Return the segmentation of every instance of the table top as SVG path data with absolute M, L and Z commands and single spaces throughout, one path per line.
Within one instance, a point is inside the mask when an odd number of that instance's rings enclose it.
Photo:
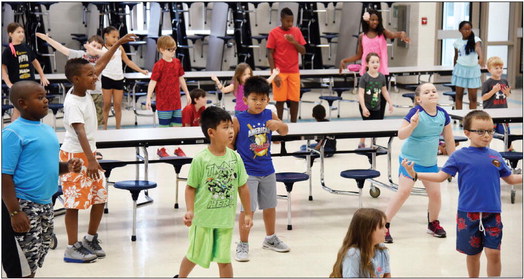
M 351 121 L 310 122 L 298 123 L 288 123 L 289 127 L 288 135 L 282 136 L 274 133 L 271 140 L 278 141 L 285 141 L 315 139 L 320 139 L 326 136 L 334 136 L 338 139 L 345 138 L 376 137 L 391 137 L 396 136 L 401 123 L 400 119 L 385 119 L 387 120 Z M 101 130 L 97 131 L 95 136 L 98 148 L 134 147 L 141 146 L 152 146 L 186 144 L 201 144 L 209 142 L 205 138 L 200 127 L 172 127 L 170 128 L 145 128 L 110 130 Z M 66 132 L 58 132 L 57 135 L 61 143 Z
M 482 109 L 485 111 L 492 117 L 494 123 L 523 123 L 523 115 L 522 108 L 506 108 L 504 109 Z M 462 120 L 471 110 L 467 109 L 462 110 L 446 110 L 452 119 Z

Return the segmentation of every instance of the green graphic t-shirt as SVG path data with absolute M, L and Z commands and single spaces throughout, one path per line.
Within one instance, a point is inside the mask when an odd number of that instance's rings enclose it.
M 237 199 L 237 188 L 245 184 L 248 178 L 243 162 L 239 154 L 227 147 L 225 156 L 216 156 L 211 153 L 207 147 L 194 157 L 189 171 L 187 185 L 196 189 L 193 224 L 198 226 L 212 228 L 233 228 L 235 220 Z

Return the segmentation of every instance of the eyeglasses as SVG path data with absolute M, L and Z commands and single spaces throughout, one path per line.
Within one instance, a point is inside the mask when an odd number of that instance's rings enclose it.
M 176 51 L 176 47 L 174 48 L 168 48 L 165 50 L 172 52 Z
M 480 136 L 484 136 L 485 134 L 486 133 L 491 136 L 492 135 L 496 132 L 492 129 L 490 130 L 468 130 L 468 131 L 477 133 Z

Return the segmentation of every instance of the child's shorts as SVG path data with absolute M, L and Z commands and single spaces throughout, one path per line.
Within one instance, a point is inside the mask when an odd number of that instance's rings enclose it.
M 73 158 L 78 158 L 82 160 L 82 165 L 80 173 L 72 173 L 74 172 L 67 173 L 61 176 L 62 188 L 64 195 L 64 207 L 68 209 L 86 209 L 95 204 L 102 204 L 107 202 L 107 192 L 104 186 L 105 178 L 103 172 L 99 171 L 99 179 L 95 180 L 87 176 L 87 167 L 86 163 L 88 162 L 86 155 L 83 153 L 70 153 L 60 150 L 60 161 L 65 162 Z
M 258 209 L 262 210 L 271 208 L 275 208 L 277 204 L 276 185 L 276 177 L 275 172 L 271 174 L 266 176 L 249 176 L 247 181 L 247 185 L 250 192 L 250 196 L 251 210 L 254 211 L 256 210 L 258 204 Z M 241 207 L 241 211 L 245 211 L 243 207 Z
M 111 90 L 111 89 L 118 90 L 124 90 L 124 83 L 123 79 L 121 80 L 114 80 L 110 78 L 104 76 L 103 75 L 101 79 L 102 85 L 102 89 Z
M 457 235 L 456 250 L 467 255 L 475 255 L 483 251 L 483 247 L 500 250 L 501 241 L 503 233 L 502 232 L 503 226 L 500 213 L 490 213 L 468 212 L 457 211 Z
M 180 110 L 164 111 L 157 111 L 159 122 L 159 126 L 162 127 L 181 127 L 182 125 L 182 110 L 178 109 Z
M 278 102 L 291 101 L 300 102 L 300 73 L 281 73 L 278 75 L 281 79 L 281 84 L 279 88 L 274 81 L 272 86 L 273 92 L 273 96 L 274 100 Z
M 439 171 L 439 169 L 437 165 L 431 166 L 423 166 L 415 164 L 414 166 L 414 170 L 417 172 L 424 173 L 438 173 Z M 411 177 L 405 168 L 401 164 L 404 158 L 403 158 L 399 156 L 399 176 L 402 175 L 411 179 L 413 179 L 413 177 Z
M 186 256 L 188 260 L 205 268 L 209 268 L 210 262 L 225 263 L 231 263 L 230 252 L 233 233 L 233 228 L 209 228 L 192 225 L 189 231 L 189 247 Z
M 54 222 L 53 224 L 54 213 L 52 204 L 40 204 L 25 200 L 20 199 L 19 202 L 21 210 L 28 216 L 30 223 L 30 230 L 25 233 L 17 233 L 10 230 L 14 235 L 18 248 L 18 258 L 10 258 L 9 262 L 18 262 L 20 267 L 20 277 L 29 275 L 36 272 L 37 268 L 43 266 L 44 259 L 48 252 L 53 234 Z M 9 219 L 9 224 L 3 224 L 3 226 L 11 226 Z M 3 234 L 7 231 L 3 230 Z M 3 209 L 7 211 L 4 207 Z

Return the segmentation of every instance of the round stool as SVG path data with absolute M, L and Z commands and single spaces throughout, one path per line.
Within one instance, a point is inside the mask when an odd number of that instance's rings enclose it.
M 380 176 L 380 172 L 375 170 L 369 169 L 355 169 L 351 170 L 348 170 L 340 172 L 340 176 L 345 178 L 354 179 L 356 180 L 359 191 L 359 207 L 362 208 L 362 201 L 361 199 L 362 191 L 366 179 L 370 179 L 375 178 Z M 370 195 L 373 197 L 378 197 L 380 194 L 380 190 L 376 187 L 372 187 L 370 190 Z
M 106 179 L 105 184 L 106 191 L 108 195 L 109 189 L 109 184 L 113 184 L 115 183 L 109 181 L 109 179 L 111 172 L 114 168 L 122 167 L 127 165 L 127 163 L 122 161 L 114 160 L 98 160 L 98 162 L 103 169 L 105 170 L 104 175 Z M 107 214 L 108 212 L 108 202 L 105 203 L 104 213 Z
M 276 173 L 276 181 L 279 182 L 283 182 L 286 187 L 287 195 L 280 195 L 280 197 L 287 199 L 287 215 L 288 221 L 287 230 L 292 230 L 291 217 L 291 193 L 295 182 L 304 181 L 309 179 L 309 175 L 303 173 L 291 172 L 282 172 L 280 173 Z
M 342 97 L 343 92 L 350 91 L 352 90 L 352 88 L 346 87 L 338 87 L 336 88 L 332 88 L 332 91 L 336 92 L 338 97 Z
M 311 169 L 314 163 L 314 159 L 320 158 L 320 154 L 318 150 L 313 150 L 314 146 L 310 147 L 317 144 L 313 144 L 310 146 L 309 153 L 307 154 L 294 154 L 297 153 L 303 153 L 308 151 L 307 145 L 303 145 L 300 147 L 300 151 L 294 153 L 293 156 L 297 158 L 305 159 L 306 161 L 307 166 L 306 170 L 306 174 L 310 176 L 310 178 L 312 177 L 312 173 Z M 313 180 L 309 179 L 309 195 L 308 200 L 311 201 L 313 200 L 312 193 L 312 181 Z
M 333 109 L 333 105 L 334 101 L 338 101 L 338 105 L 339 105 L 337 109 L 338 114 L 337 117 L 340 118 L 340 100 L 342 100 L 342 98 L 338 96 L 320 96 L 319 99 L 327 101 L 329 106 L 329 119 L 331 119 L 331 110 Z
M 415 103 L 415 93 L 404 93 L 403 92 L 402 97 L 410 98 L 413 104 Z
M 520 173 L 516 169 L 519 161 L 523 159 L 523 153 L 521 152 L 500 152 L 501 156 L 508 161 L 514 173 Z M 515 201 L 515 198 L 516 192 L 514 188 L 514 185 L 511 185 L 511 201 L 512 205 Z
M 359 155 L 364 155 L 368 157 L 368 160 L 371 165 L 373 162 L 372 158 L 374 152 L 376 156 L 386 155 L 388 154 L 388 150 L 387 149 L 382 147 L 377 147 L 379 148 L 359 148 L 355 150 L 355 153 Z
M 179 208 L 178 199 L 179 185 L 179 181 L 187 181 L 187 178 L 183 178 L 179 176 L 181 169 L 183 165 L 189 164 L 192 162 L 192 158 L 188 157 L 169 156 L 167 157 L 161 157 L 160 160 L 164 162 L 172 165 L 175 171 L 176 175 L 175 177 L 176 179 L 175 185 L 176 187 L 174 208 L 177 209 Z
M 128 180 L 124 181 L 119 181 L 114 184 L 114 187 L 119 189 L 128 190 L 131 194 L 133 201 L 133 223 L 131 241 L 136 241 L 136 220 L 137 200 L 139 195 L 142 190 L 152 189 L 157 187 L 157 183 L 155 182 L 144 180 Z
M 48 108 L 52 110 L 53 114 L 53 127 L 56 131 L 56 116 L 58 112 L 58 110 L 63 109 L 64 105 L 62 104 L 50 104 L 52 103 L 48 104 Z

